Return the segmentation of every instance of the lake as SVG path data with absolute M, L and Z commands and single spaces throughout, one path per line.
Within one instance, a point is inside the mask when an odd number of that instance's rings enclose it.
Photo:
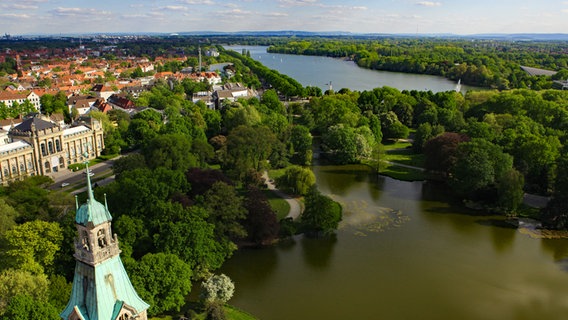
M 313 166 L 319 189 L 341 203 L 344 209 L 344 219 L 335 238 L 313 239 L 299 236 L 269 248 L 240 250 L 221 269 L 236 283 L 236 293 L 230 303 L 255 315 L 260 319 L 402 319 L 565 319 L 568 314 L 568 276 L 565 259 L 568 254 L 568 240 L 535 240 L 506 225 L 501 217 L 475 215 L 452 203 L 443 188 L 428 183 L 398 181 L 372 173 L 364 166 Z
M 457 83 L 438 76 L 391 72 L 366 69 L 358 67 L 355 62 L 326 57 L 268 53 L 265 46 L 226 46 L 225 48 L 241 53 L 243 49 L 250 51 L 251 57 L 269 68 L 276 70 L 295 79 L 304 86 L 314 86 L 319 87 L 324 91 L 329 89 L 330 81 L 333 89 L 337 91 L 344 87 L 355 91 L 371 90 L 378 87 L 388 86 L 402 90 L 429 90 L 436 92 L 455 90 Z M 464 93 L 468 90 L 480 90 L 480 88 L 462 85 L 460 90 Z

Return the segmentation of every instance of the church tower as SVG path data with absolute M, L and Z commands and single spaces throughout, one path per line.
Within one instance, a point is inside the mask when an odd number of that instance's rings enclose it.
M 79 235 L 75 240 L 75 253 L 76 265 L 71 296 L 68 305 L 60 315 L 63 320 L 147 320 L 147 310 L 149 305 L 140 298 L 132 285 L 120 258 L 120 251 L 116 234 L 112 235 L 111 224 L 111 216 L 106 201 L 106 195 L 104 205 L 94 199 L 90 177 L 87 173 L 87 187 L 88 197 L 87 202 L 79 207 L 77 202 L 75 224 Z M 86 173 L 90 172 L 87 165 Z

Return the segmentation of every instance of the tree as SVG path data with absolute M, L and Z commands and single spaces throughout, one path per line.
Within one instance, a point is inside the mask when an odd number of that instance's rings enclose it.
M 37 301 L 26 295 L 16 295 L 11 299 L 9 304 L 8 304 L 4 313 L 0 318 L 0 320 L 26 320 L 31 319 L 54 320 L 59 320 L 60 318 L 58 309 L 49 303 Z
M 201 288 L 201 292 L 200 296 L 204 301 L 209 302 L 219 302 L 222 304 L 224 304 L 230 300 L 234 294 L 235 286 L 231 279 L 224 274 L 220 275 L 213 275 L 209 277 L 206 281 L 202 282 Z
M 191 186 L 190 196 L 193 198 L 200 196 L 204 194 L 211 189 L 213 185 L 217 182 L 224 182 L 225 184 L 232 185 L 232 181 L 220 170 L 208 169 L 194 168 L 190 168 L 186 173 L 186 177 L 188 182 Z
M 49 191 L 45 189 L 45 185 L 53 183 L 53 180 L 47 176 L 35 176 L 31 177 L 26 177 L 25 180 L 12 182 L 5 190 L 7 195 L 6 202 L 14 208 L 20 214 L 16 222 L 21 223 L 26 221 L 30 221 L 38 219 L 46 220 L 50 220 L 52 214 L 52 210 L 49 206 Z
M 284 115 L 286 115 L 286 109 L 282 102 L 279 99 L 278 95 L 274 89 L 270 89 L 270 90 L 265 91 L 262 97 L 260 102 L 266 106 L 271 112 L 275 112 Z
M 399 121 L 395 113 L 390 110 L 388 113 L 381 115 L 381 125 L 383 137 L 385 139 L 392 139 L 407 138 L 409 133 L 409 129 L 403 124 Z
M 215 233 L 219 239 L 233 239 L 244 238 L 246 235 L 246 231 L 239 221 L 246 217 L 246 210 L 243 205 L 243 199 L 237 193 L 234 187 L 223 182 L 215 182 L 209 190 L 205 194 L 203 198 L 203 206 L 209 213 L 208 221 L 215 225 Z
M 242 102 L 236 102 L 224 108 L 225 111 L 223 119 L 224 119 L 223 123 L 227 131 L 231 131 L 236 128 L 240 126 L 246 126 L 250 127 L 255 125 L 261 122 L 261 118 L 260 114 L 254 106 L 247 103 L 244 101 Z
M 554 185 L 554 190 L 552 198 L 545 209 L 544 208 L 541 214 L 543 225 L 548 228 L 559 229 L 568 229 L 568 157 L 565 151 L 558 161 L 557 173 Z
M 4 235 L 6 231 L 12 228 L 16 223 L 15 221 L 18 216 L 18 214 L 14 208 L 8 204 L 6 202 L 3 198 L 0 198 L 0 237 Z
M 497 204 L 502 211 L 507 214 L 515 214 L 517 209 L 522 202 L 524 193 L 523 191 L 524 183 L 524 175 L 512 168 L 502 175 L 496 183 L 498 195 L 498 200 Z
M 243 224 L 247 232 L 248 239 L 259 245 L 264 244 L 270 244 L 278 236 L 279 230 L 279 226 L 276 215 L 271 207 L 265 194 L 259 189 L 256 187 L 252 186 L 248 188 L 248 193 L 244 205 L 248 212 L 245 220 Z
M 50 269 L 54 261 L 55 255 L 60 248 L 63 238 L 61 229 L 58 223 L 54 222 L 47 222 L 39 220 L 35 220 L 14 227 L 6 232 L 4 236 L 7 246 L 5 253 L 7 265 L 36 274 L 41 274 Z
M 191 289 L 191 283 L 192 271 L 189 265 L 173 254 L 159 253 L 148 253 L 142 257 L 140 261 L 129 272 L 130 278 L 133 284 L 141 298 L 151 305 L 148 311 L 149 316 L 163 313 L 171 310 L 180 311 L 181 306 L 185 305 L 185 298 Z
M 356 163 L 358 157 L 356 135 L 352 128 L 341 125 L 337 125 L 329 128 L 323 136 L 322 139 L 322 149 L 327 153 L 326 157 L 331 161 L 338 164 Z
M 470 140 L 466 135 L 450 132 L 446 132 L 429 140 L 424 144 L 423 151 L 425 158 L 425 167 L 427 171 L 440 173 L 444 175 L 448 175 L 450 170 L 458 159 L 456 154 L 458 145 L 463 142 Z
M 116 175 L 120 175 L 122 172 L 130 170 L 146 168 L 146 163 L 145 159 L 143 155 L 138 153 L 134 153 L 126 156 L 121 157 L 115 160 L 113 164 L 113 171 Z
M 473 139 L 469 142 L 464 142 L 458 145 L 456 152 L 456 161 L 454 165 L 450 170 L 450 175 L 449 184 L 458 194 L 470 197 L 479 191 L 493 185 L 512 169 L 513 160 L 511 156 L 502 152 L 501 148 L 485 140 L 479 139 Z
M 161 249 L 164 253 L 171 253 L 176 255 L 190 265 L 194 275 L 201 276 L 210 270 L 218 269 L 222 264 L 232 253 L 236 249 L 235 245 L 228 241 L 220 242 L 215 235 L 215 226 L 205 220 L 208 214 L 205 209 L 195 206 L 184 208 L 179 203 L 165 202 L 162 201 L 152 206 L 152 210 L 161 219 L 155 222 L 154 246 Z
M 335 202 L 330 198 L 320 193 L 316 186 L 314 185 L 305 197 L 305 209 L 302 215 L 301 222 L 303 227 L 307 230 L 308 234 L 313 234 L 317 235 L 324 234 L 328 234 L 333 232 L 337 229 L 338 225 L 342 218 L 342 209 L 339 203 Z
M 307 165 L 311 164 L 312 158 L 312 136 L 309 131 L 307 127 L 300 125 L 296 125 L 291 128 L 290 137 L 290 141 L 292 148 L 294 152 L 292 155 L 291 162 L 300 165 Z
M 192 153 L 190 140 L 186 135 L 176 134 L 167 134 L 157 136 L 150 141 L 143 150 L 144 156 L 149 167 L 154 169 L 158 167 L 163 167 L 172 170 L 179 170 L 185 172 L 188 168 L 197 166 L 197 157 Z
M 228 170 L 235 176 L 241 179 L 249 169 L 253 169 L 259 171 L 265 166 L 267 160 L 271 154 L 274 147 L 279 142 L 271 130 L 263 126 L 259 127 L 254 127 L 240 126 L 231 131 L 227 138 L 226 151 L 226 158 L 223 167 Z
M 309 191 L 311 187 L 315 184 L 316 180 L 315 176 L 311 169 L 298 166 L 290 166 L 285 169 L 284 173 L 281 177 L 277 179 L 278 184 L 280 188 L 286 190 L 290 190 L 292 194 L 306 195 Z
M 49 283 L 46 276 L 43 274 L 39 274 L 35 275 L 25 270 L 12 269 L 8 269 L 1 272 L 0 275 L 0 314 L 2 314 L 13 298 L 19 295 L 24 295 L 30 297 L 38 303 L 43 303 L 47 302 L 47 296 Z

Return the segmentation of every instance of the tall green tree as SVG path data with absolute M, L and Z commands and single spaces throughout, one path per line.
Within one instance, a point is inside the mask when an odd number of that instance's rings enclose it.
M 141 298 L 151 305 L 148 311 L 148 315 L 154 315 L 161 314 L 167 311 L 180 311 L 180 309 L 185 303 L 185 299 L 191 289 L 192 270 L 188 264 L 173 254 L 159 253 L 148 253 L 141 258 L 139 262 L 134 265 L 132 270 L 129 270 L 129 275 L 133 284 Z
M 272 243 L 272 241 L 278 237 L 279 230 L 279 226 L 276 215 L 271 207 L 265 194 L 259 189 L 251 185 L 248 190 L 244 205 L 248 212 L 243 224 L 247 232 L 247 238 L 255 243 L 259 245 Z
M 314 174 L 310 168 L 305 168 L 298 166 L 289 166 L 284 170 L 284 174 L 279 178 L 277 180 L 279 188 L 285 190 L 289 190 L 293 194 L 305 195 L 309 192 L 311 188 L 315 183 L 316 179 Z
M 188 168 L 197 166 L 197 158 L 192 152 L 191 145 L 191 141 L 188 136 L 180 134 L 166 134 L 157 136 L 147 143 L 147 144 L 143 149 L 144 156 L 149 167 L 153 169 L 160 167 L 166 168 L 172 170 L 186 171 Z
M 47 302 L 47 297 L 49 282 L 45 274 L 33 274 L 27 271 L 19 269 L 8 269 L 0 272 L 0 314 L 4 313 L 13 298 L 19 295 L 24 295 L 30 297 L 39 304 Z
M 292 146 L 293 152 L 291 159 L 290 158 L 291 162 L 300 165 L 309 165 L 311 164 L 313 152 L 312 151 L 312 136 L 307 127 L 300 125 L 296 125 L 291 128 L 290 133 L 290 142 Z
M 247 212 L 243 204 L 243 199 L 238 194 L 233 186 L 220 181 L 214 183 L 210 189 L 205 194 L 203 198 L 203 206 L 209 212 L 208 221 L 215 225 L 215 233 L 219 239 L 237 239 L 246 237 L 246 231 L 240 222 L 245 218 Z
M 16 226 L 5 232 L 4 237 L 7 247 L 6 251 L 2 254 L 7 262 L 5 266 L 9 266 L 36 274 L 42 274 L 45 272 L 50 272 L 55 258 L 56 253 L 60 250 L 62 239 L 63 241 L 62 231 L 58 223 L 54 222 L 48 222 L 36 220 Z
M 330 198 L 320 193 L 315 184 L 306 195 L 305 198 L 305 209 L 302 215 L 301 222 L 303 227 L 307 232 L 308 234 L 317 235 L 323 235 L 335 232 L 339 223 L 342 219 L 342 210 L 341 205 Z
M 259 171 L 267 165 L 266 161 L 271 154 L 275 145 L 280 143 L 271 130 L 263 126 L 255 127 L 240 126 L 231 131 L 227 138 L 226 151 L 226 158 L 223 167 L 231 172 L 234 177 L 242 178 L 249 169 Z

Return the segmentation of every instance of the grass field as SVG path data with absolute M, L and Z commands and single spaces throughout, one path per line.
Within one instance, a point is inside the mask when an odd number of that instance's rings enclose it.
M 412 144 L 407 141 L 395 141 L 397 142 L 386 143 L 383 145 L 385 152 L 383 158 L 383 160 L 390 162 L 395 163 L 422 168 L 424 167 L 424 154 L 414 154 L 411 148 Z M 425 175 L 423 171 L 405 167 L 394 165 L 396 164 L 388 164 L 382 169 L 380 173 L 398 180 L 412 181 L 425 180 Z

